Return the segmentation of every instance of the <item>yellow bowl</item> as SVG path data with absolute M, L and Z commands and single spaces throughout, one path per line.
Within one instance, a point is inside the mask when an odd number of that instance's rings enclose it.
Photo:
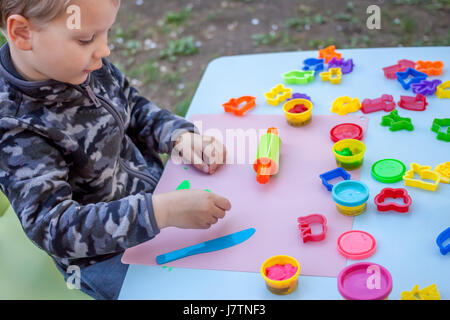
M 304 99 L 293 99 L 286 102 L 283 106 L 283 110 L 285 114 L 288 123 L 293 126 L 302 126 L 307 124 L 310 122 L 312 114 L 313 105 L 310 100 Z M 292 113 L 288 111 L 298 104 L 303 104 L 308 110 L 304 112 L 300 113 Z
M 278 255 L 269 258 L 262 264 L 260 272 L 266 282 L 267 287 L 269 291 L 275 294 L 282 295 L 286 295 L 296 290 L 298 283 L 298 278 L 301 268 L 299 262 L 294 258 L 289 256 L 283 255 Z M 272 280 L 266 276 L 266 269 L 277 264 L 284 265 L 288 263 L 292 265 L 297 268 L 297 272 L 291 277 L 287 279 L 283 280 Z
M 337 165 L 342 167 L 348 170 L 353 170 L 357 169 L 362 166 L 363 158 L 366 149 L 364 143 L 359 140 L 353 139 L 344 139 L 335 143 L 332 148 L 333 153 L 336 159 Z M 349 156 L 342 155 L 337 153 L 336 150 L 341 151 L 346 148 L 349 148 L 353 155 Z

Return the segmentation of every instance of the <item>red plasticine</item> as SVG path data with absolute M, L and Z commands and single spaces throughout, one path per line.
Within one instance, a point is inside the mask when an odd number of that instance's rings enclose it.
M 384 188 L 374 199 L 375 204 L 378 210 L 383 212 L 393 210 L 398 212 L 405 213 L 409 211 L 409 208 L 412 203 L 412 199 L 408 194 L 407 190 L 402 188 L 395 189 L 391 188 Z M 392 202 L 385 203 L 385 198 L 395 198 L 393 199 L 399 198 L 403 199 L 404 204 L 400 204 Z
M 404 109 L 415 111 L 422 111 L 426 110 L 426 107 L 428 104 L 425 96 L 421 94 L 417 94 L 415 97 L 407 96 L 401 96 L 399 103 L 398 101 L 398 106 Z
M 395 109 L 396 105 L 396 104 L 392 95 L 384 94 L 379 98 L 373 99 L 364 99 L 361 105 L 361 111 L 366 114 L 383 110 L 384 111 L 389 112 Z
M 284 265 L 277 264 L 270 267 L 266 268 L 266 275 L 269 279 L 279 281 L 288 279 L 295 275 L 296 272 L 298 267 L 294 267 L 294 266 L 288 263 Z
M 308 111 L 308 107 L 307 109 L 303 104 L 298 104 L 296 105 L 288 111 L 291 113 L 300 113 Z

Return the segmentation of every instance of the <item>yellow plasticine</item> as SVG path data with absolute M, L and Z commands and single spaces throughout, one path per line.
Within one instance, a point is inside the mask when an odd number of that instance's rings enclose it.
M 277 106 L 279 103 L 284 101 L 292 97 L 292 89 L 284 87 L 284 85 L 283 84 L 279 84 L 273 88 L 268 92 L 267 91 L 264 95 L 268 104 L 275 106 Z
M 436 191 L 441 178 L 440 174 L 436 172 L 431 170 L 431 166 L 422 166 L 416 163 L 411 163 L 409 172 L 408 170 L 403 177 L 404 183 L 405 181 L 405 186 L 409 186 L 419 188 L 430 191 Z M 420 180 L 414 179 L 414 173 L 418 173 L 421 179 L 429 179 L 433 181 L 433 183 L 427 182 Z
M 341 96 L 343 97 L 339 97 L 333 102 L 332 106 L 331 111 L 339 115 L 343 116 L 349 113 L 353 112 L 357 112 L 361 107 L 361 105 L 358 98 L 351 98 L 347 96 Z
M 334 84 L 338 84 L 341 82 L 342 74 L 341 68 L 330 68 L 329 70 L 325 72 L 321 72 L 320 75 L 322 81 L 330 81 L 330 83 Z
M 450 162 L 446 162 L 446 163 L 439 164 L 434 170 L 436 172 L 440 174 L 441 178 L 440 182 L 443 183 L 449 184 L 450 182 Z
M 450 80 L 442 83 L 438 86 L 437 85 L 436 94 L 438 97 L 439 98 L 450 98 L 450 89 L 449 91 L 450 85 Z
M 440 300 L 440 294 L 435 283 L 421 290 L 419 290 L 419 285 L 414 286 L 414 288 L 409 292 L 404 290 L 401 294 L 401 300 Z

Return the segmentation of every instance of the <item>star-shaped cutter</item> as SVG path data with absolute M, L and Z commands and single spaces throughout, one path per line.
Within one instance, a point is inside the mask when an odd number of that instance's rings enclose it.
M 420 82 L 420 81 L 424 80 L 429 76 L 426 74 L 418 71 L 412 68 L 409 68 L 405 70 L 406 71 L 396 73 L 397 77 L 397 79 L 402 86 L 405 90 L 409 90 L 411 85 L 411 84 Z M 413 77 L 408 81 L 407 81 L 410 76 Z
M 432 125 L 431 130 L 437 134 L 436 138 L 441 141 L 450 142 L 450 118 L 445 118 L 441 119 L 435 118 Z M 441 127 L 445 127 L 448 126 L 447 128 L 447 132 L 441 131 Z
M 292 89 L 290 88 L 285 88 L 283 84 L 279 84 L 273 88 L 268 92 L 267 91 L 264 95 L 268 104 L 271 105 L 276 106 L 281 102 L 285 101 L 287 99 L 292 97 Z
M 397 212 L 404 213 L 408 212 L 410 207 L 412 203 L 412 200 L 408 193 L 406 189 L 400 188 L 384 188 L 374 199 L 375 204 L 377 207 L 378 211 L 384 212 L 392 210 Z M 403 200 L 403 205 L 395 202 L 385 202 L 386 198 L 391 198 L 395 199 L 400 198 Z
M 440 294 L 437 288 L 436 284 L 433 284 L 420 290 L 419 285 L 415 285 L 413 289 L 410 291 L 403 291 L 401 294 L 401 300 L 440 300 Z
M 410 170 L 406 172 L 403 178 L 405 186 L 409 186 L 419 188 L 430 191 L 436 191 L 440 181 L 440 174 L 434 171 L 432 171 L 431 166 L 422 166 L 416 163 L 410 163 Z M 416 173 L 420 175 L 420 179 L 414 179 L 414 174 Z M 421 179 L 428 179 L 433 181 L 433 183 L 425 181 Z
M 394 132 L 395 131 L 403 130 L 412 131 L 414 130 L 414 127 L 412 123 L 410 118 L 404 118 L 399 116 L 397 110 L 393 110 L 387 115 L 382 117 L 382 120 L 381 125 L 384 126 L 389 127 L 389 130 Z
M 314 78 L 315 71 L 314 70 L 306 71 L 296 70 L 292 70 L 282 75 L 283 81 L 287 84 L 292 84 L 301 85 L 310 83 Z

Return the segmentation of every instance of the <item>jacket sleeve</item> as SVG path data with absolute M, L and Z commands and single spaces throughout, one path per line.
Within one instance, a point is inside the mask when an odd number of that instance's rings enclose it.
M 120 200 L 83 205 L 72 199 L 72 189 L 68 181 L 69 169 L 61 153 L 48 140 L 31 130 L 14 126 L 11 119 L 11 128 L 5 130 L 5 120 L 0 127 L 0 187 L 8 198 L 21 223 L 26 234 L 36 245 L 55 257 L 64 258 L 84 258 L 121 251 L 151 239 L 160 232 L 154 218 L 151 195 L 143 192 L 125 197 Z
M 119 69 L 105 59 L 104 61 L 108 64 L 113 76 L 119 83 L 122 91 L 127 98 L 131 115 L 130 125 L 127 131 L 131 137 L 135 138 L 139 141 L 144 143 L 147 147 L 161 153 L 166 153 L 170 154 L 173 148 L 174 143 L 178 136 L 187 131 L 190 132 L 199 133 L 198 129 L 192 123 L 181 117 L 173 114 L 169 110 L 160 108 L 155 104 L 139 94 L 138 90 L 130 85 L 129 80 L 121 73 Z

